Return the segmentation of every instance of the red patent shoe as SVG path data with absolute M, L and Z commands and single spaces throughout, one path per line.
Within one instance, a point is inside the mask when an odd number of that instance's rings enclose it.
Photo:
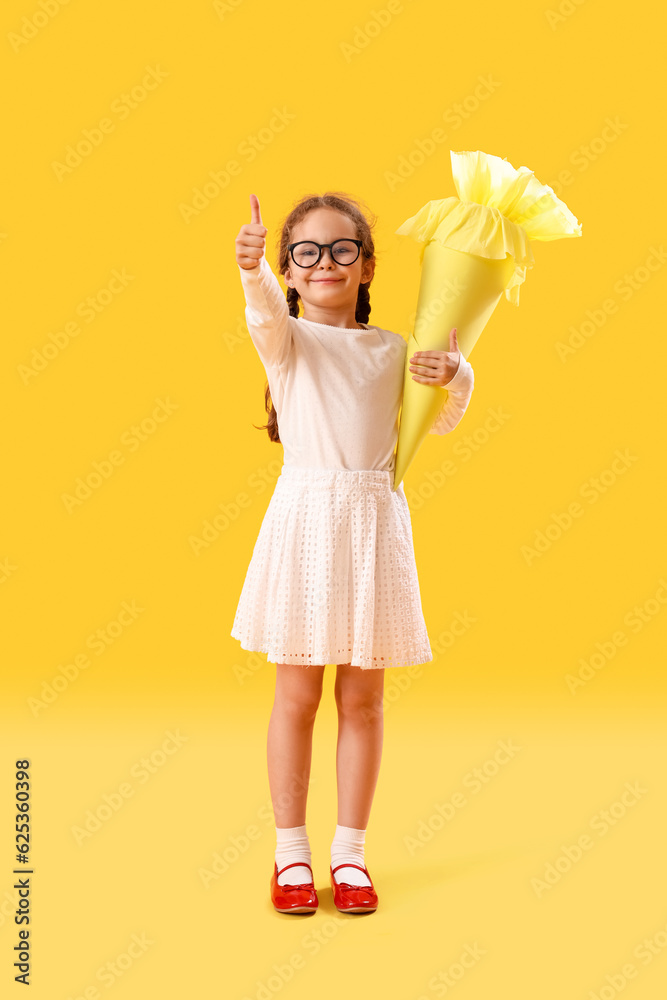
M 366 867 L 347 862 L 330 869 L 330 876 L 333 893 L 334 903 L 337 909 L 342 912 L 351 912 L 355 913 L 368 912 L 374 912 L 378 905 L 378 898 L 369 873 Z M 357 868 L 365 874 L 371 882 L 371 886 L 361 886 L 343 882 L 337 883 L 333 875 L 338 869 L 344 867 L 352 867 Z
M 282 885 L 278 883 L 278 876 L 287 869 L 296 866 L 306 866 L 312 871 L 311 866 L 304 862 L 289 864 L 278 870 L 274 860 L 274 872 L 271 879 L 271 899 L 275 909 L 282 913 L 306 913 L 313 912 L 317 909 L 319 901 L 313 880 L 309 883 L 293 884 L 286 883 Z

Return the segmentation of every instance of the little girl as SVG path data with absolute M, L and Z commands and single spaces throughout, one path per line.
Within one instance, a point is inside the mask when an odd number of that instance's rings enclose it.
M 336 664 L 338 817 L 331 849 L 330 879 L 335 904 L 341 912 L 374 912 L 379 900 L 364 860 L 365 835 L 378 776 L 382 749 L 384 668 L 427 663 L 433 659 L 422 611 L 409 510 L 402 483 L 393 491 L 393 473 L 407 346 L 400 334 L 368 324 L 375 257 L 371 226 L 356 201 L 332 192 L 299 200 L 284 221 L 278 245 L 278 270 L 288 286 L 286 298 L 264 255 L 267 230 L 262 223 L 258 199 L 251 194 L 251 223 L 242 226 L 236 239 L 236 258 L 246 299 L 245 317 L 251 338 L 268 376 L 265 397 L 270 439 L 283 444 L 284 462 L 255 543 L 231 631 L 243 649 L 262 652 L 276 665 L 275 698 L 268 730 L 268 768 L 277 839 L 270 897 L 276 910 L 288 913 L 312 912 L 318 906 L 306 826 L 306 801 L 311 762 L 313 725 L 321 696 L 325 665 Z M 459 351 L 455 330 L 450 331 L 449 351 L 418 351 L 409 361 L 413 379 L 427 386 L 446 386 L 448 395 L 430 433 L 445 434 L 458 425 L 473 391 L 473 369 Z

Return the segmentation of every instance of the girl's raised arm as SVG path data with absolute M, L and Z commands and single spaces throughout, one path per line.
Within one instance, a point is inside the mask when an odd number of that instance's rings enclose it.
M 250 195 L 251 211 L 251 223 L 242 225 L 236 240 L 236 257 L 246 300 L 245 318 L 251 338 L 265 368 L 278 368 L 286 364 L 293 344 L 289 321 L 289 311 L 284 292 L 264 256 L 267 230 L 262 223 L 259 202 L 255 195 Z
M 469 404 L 474 386 L 474 374 L 471 364 L 461 355 L 459 365 L 455 375 L 446 385 L 448 396 L 431 428 L 429 433 L 444 434 L 453 430 L 461 420 Z

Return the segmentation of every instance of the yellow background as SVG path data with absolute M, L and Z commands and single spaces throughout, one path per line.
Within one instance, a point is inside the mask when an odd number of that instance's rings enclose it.
M 14 972 L 14 762 L 31 760 L 31 995 L 36 998 L 115 997 L 430 997 L 586 998 L 662 998 L 667 980 L 664 747 L 666 555 L 664 541 L 664 85 L 658 27 L 648 4 L 444 5 L 431 0 L 336 6 L 241 0 L 229 4 L 11 3 L 3 5 L 3 172 L 0 253 L 4 275 L 2 579 L 2 870 L 0 874 L 0 977 L 4 996 L 23 995 Z M 264 750 L 276 668 L 229 637 L 243 578 L 283 455 L 262 430 L 265 374 L 245 329 L 233 239 L 249 215 L 249 192 L 260 197 L 271 265 L 280 221 L 301 196 L 334 188 L 361 198 L 378 217 L 371 322 L 408 335 L 418 292 L 418 246 L 393 231 L 427 201 L 453 195 L 449 150 L 484 150 L 530 168 L 559 194 L 584 227 L 582 238 L 537 245 L 518 309 L 502 300 L 474 351 L 475 390 L 464 420 L 450 436 L 428 438 L 406 477 L 424 611 L 435 656 L 421 671 L 386 671 L 385 755 L 367 837 L 366 860 L 381 898 L 374 917 L 339 916 L 328 891 L 329 847 L 336 823 L 334 666 L 329 666 L 316 727 L 308 824 L 321 909 L 305 919 L 275 914 L 267 895 L 275 845 Z M 240 165 L 188 220 L 183 206 L 232 160 Z M 118 461 L 74 510 L 63 499 L 114 453 Z M 199 552 L 191 541 L 224 509 L 229 523 Z M 435 809 L 466 787 L 466 806 L 444 824 Z M 93 144 L 73 167 L 58 167 L 87 132 Z M 457 963 L 467 945 L 484 952 L 457 982 Z M 592 846 L 570 867 L 563 852 L 587 833 Z M 501 740 L 521 748 L 501 767 L 492 763 Z M 559 859 L 564 870 L 547 890 L 534 886 Z M 553 525 L 577 501 L 582 514 L 560 531 Z M 465 776 L 486 766 L 487 780 L 472 794 Z M 593 659 L 588 679 L 572 690 L 566 680 Z M 84 840 L 76 836 L 94 812 L 103 817 Z M 449 631 L 458 614 L 474 620 L 459 636 Z M 542 554 L 524 554 L 551 524 Z M 216 855 L 230 863 L 206 886 Z M 616 818 L 603 835 L 598 816 L 606 809 Z M 644 790 L 620 806 L 627 782 Z M 613 466 L 617 451 L 633 456 L 624 470 Z M 92 321 L 82 305 L 91 296 L 100 308 Z M 432 487 L 447 460 L 455 472 Z

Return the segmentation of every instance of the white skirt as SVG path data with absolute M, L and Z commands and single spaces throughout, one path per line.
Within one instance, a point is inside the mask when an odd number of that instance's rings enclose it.
M 245 650 L 267 653 L 268 662 L 305 665 L 352 664 L 365 669 L 410 666 L 433 660 L 422 610 L 409 509 L 402 485 L 392 491 L 393 472 L 378 470 L 346 470 L 290 467 L 283 465 L 256 540 L 230 633 Z

